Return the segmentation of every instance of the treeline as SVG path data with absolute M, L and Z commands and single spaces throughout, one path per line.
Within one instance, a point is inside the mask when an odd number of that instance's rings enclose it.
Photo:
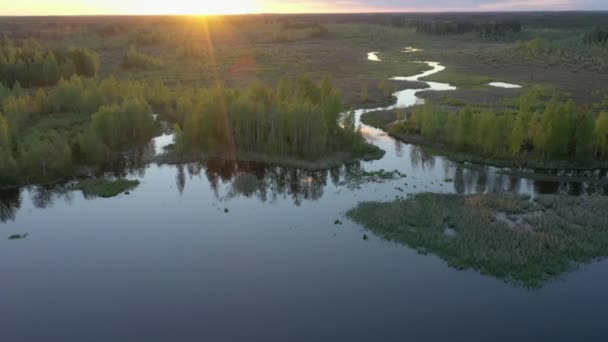
M 587 44 L 599 45 L 603 47 L 608 45 L 608 27 L 603 28 L 598 26 L 597 25 L 594 29 L 586 33 L 583 37 L 583 42 Z
M 344 108 L 341 97 L 327 77 L 317 84 L 308 77 L 300 77 L 294 82 L 282 80 L 276 90 L 264 84 L 254 85 L 243 91 L 225 89 L 221 87 L 199 90 L 183 94 L 178 98 L 176 114 L 176 150 L 181 153 L 196 151 L 215 152 L 221 151 L 242 153 L 250 152 L 278 158 L 295 158 L 313 160 L 338 152 L 362 155 L 377 152 L 353 129 L 344 129 L 339 126 L 339 117 Z
M 293 82 L 284 79 L 276 89 L 263 84 L 256 84 L 244 90 L 228 89 L 220 86 L 212 88 L 182 88 L 170 89 L 161 82 L 148 83 L 110 78 L 99 80 L 75 75 L 68 79 L 61 79 L 55 87 L 39 88 L 36 92 L 0 86 L 0 186 L 58 179 L 73 175 L 80 167 L 99 165 L 113 160 L 125 150 L 147 143 L 159 130 L 151 113 L 162 112 L 166 118 L 175 123 L 175 149 L 178 154 L 195 153 L 224 154 L 232 151 L 238 159 L 238 153 L 253 153 L 268 158 L 308 161 L 335 159 L 336 163 L 359 158 L 375 157 L 383 152 L 366 142 L 351 124 L 339 126 L 340 116 L 344 109 L 341 97 L 327 77 L 317 84 L 307 77 L 302 77 Z
M 26 179 L 45 180 L 70 175 L 77 165 L 97 163 L 111 159 L 117 153 L 133 145 L 146 142 L 152 137 L 156 130 L 149 106 L 170 107 L 170 91 L 161 83 L 147 84 L 129 81 L 119 81 L 113 78 L 97 80 L 73 76 L 68 80 L 60 80 L 57 86 L 47 89 L 40 89 L 34 93 L 0 87 L 0 184 L 14 184 Z
M 17 44 L 10 40 L 4 38 L 0 43 L 0 82 L 6 86 L 11 88 L 18 84 L 23 87 L 50 86 L 54 85 L 62 78 L 68 78 L 74 75 L 93 77 L 97 75 L 100 67 L 100 58 L 94 51 L 83 48 L 73 48 L 66 50 L 58 50 L 44 49 L 35 41 L 29 40 L 23 41 Z
M 608 112 L 604 111 L 596 117 L 592 113 L 587 106 L 576 106 L 571 100 L 562 101 L 554 97 L 544 104 L 533 92 L 522 96 L 519 101 L 519 109 L 515 111 L 494 112 L 489 110 L 466 107 L 458 114 L 435 111 L 430 103 L 415 109 L 409 120 L 392 125 L 389 130 L 396 135 L 416 133 L 433 142 L 439 142 L 462 151 L 475 152 L 486 157 L 532 159 L 545 161 L 560 160 L 569 160 L 587 163 L 593 160 L 608 160 Z
M 467 20 L 463 21 L 449 20 L 408 20 L 401 18 L 393 18 L 392 21 L 393 26 L 414 28 L 417 32 L 438 35 L 457 35 L 475 32 L 484 37 L 503 37 L 514 33 L 518 33 L 522 31 L 522 25 L 519 21 L 513 20 L 497 20 L 481 21 Z
M 282 22 L 282 28 L 285 30 L 302 30 L 309 29 L 310 33 L 309 34 L 311 38 L 323 38 L 329 36 L 329 29 L 325 26 L 320 24 L 316 21 L 299 21 L 291 20 L 287 19 Z

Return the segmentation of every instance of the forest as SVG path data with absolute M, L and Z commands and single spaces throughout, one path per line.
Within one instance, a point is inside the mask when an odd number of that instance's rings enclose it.
M 176 142 L 176 156 L 203 152 L 217 154 L 250 152 L 274 158 L 292 158 L 312 161 L 327 156 L 350 159 L 362 156 L 378 155 L 381 151 L 365 142 L 353 127 L 342 128 L 339 124 L 340 115 L 344 110 L 343 100 L 329 77 L 325 77 L 317 84 L 309 77 L 300 77 L 294 82 L 286 78 L 275 88 L 260 82 L 243 89 L 230 89 L 223 86 L 203 87 L 175 85 L 171 88 L 161 81 L 118 79 L 113 76 L 103 78 L 95 77 L 101 65 L 96 54 L 88 49 L 72 48 L 61 54 L 56 51 L 41 49 L 34 40 L 15 43 L 9 41 L 2 44 L 2 83 L 0 87 L 0 180 L 4 185 L 53 180 L 73 175 L 85 166 L 94 166 L 111 161 L 123 152 L 145 144 L 160 130 L 151 113 L 160 113 L 163 118 L 175 124 Z M 132 46 L 125 53 L 122 68 L 151 69 L 162 67 L 160 60 L 145 55 Z
M 392 25 L 398 27 L 408 27 L 416 29 L 417 32 L 438 35 L 456 35 L 470 33 L 474 32 L 483 37 L 492 37 L 497 38 L 510 34 L 522 32 L 522 24 L 516 20 L 487 20 L 482 21 L 466 20 L 416 20 L 401 18 L 393 18 Z
M 93 77 L 97 75 L 100 67 L 100 59 L 97 53 L 87 48 L 72 48 L 64 50 L 43 49 L 36 40 L 31 39 L 15 42 L 5 37 L 0 42 L 0 82 L 8 87 L 22 87 L 51 86 L 56 84 L 62 78 L 66 79 L 74 75 Z
M 99 80 L 83 78 L 75 74 L 67 80 L 61 79 L 54 88 L 41 88 L 34 92 L 28 92 L 19 88 L 9 89 L 4 87 L 0 88 L 0 161 L 0 179 L 5 185 L 38 180 L 47 180 L 72 175 L 77 165 L 108 161 L 116 153 L 127 148 L 132 144 L 147 142 L 156 131 L 149 103 L 159 104 L 159 99 L 167 98 L 168 89 L 159 84 L 146 85 L 138 82 L 118 81 L 114 78 Z M 156 101 L 148 101 L 152 97 Z
M 427 140 L 444 144 L 460 151 L 473 152 L 492 158 L 551 160 L 568 160 L 582 164 L 591 164 L 608 160 L 608 111 L 602 111 L 595 116 L 593 108 L 585 105 L 577 105 L 571 100 L 564 100 L 555 94 L 547 98 L 547 92 L 538 89 L 526 92 L 515 101 L 516 108 L 510 108 L 500 111 L 467 106 L 457 113 L 435 110 L 430 102 L 413 110 L 409 120 L 391 124 L 388 131 L 398 136 L 405 134 L 420 134 Z
M 276 90 L 262 83 L 255 84 L 242 91 L 220 87 L 198 90 L 183 94 L 177 99 L 176 118 L 176 152 L 181 153 L 196 151 L 225 151 L 230 148 L 235 152 L 252 152 L 279 158 L 292 157 L 313 160 L 340 152 L 350 152 L 359 156 L 378 154 L 378 149 L 367 143 L 352 127 L 343 127 L 339 126 L 340 114 L 345 110 L 342 99 L 329 77 L 325 77 L 317 85 L 310 77 L 302 76 L 294 82 L 284 78 L 279 84 Z

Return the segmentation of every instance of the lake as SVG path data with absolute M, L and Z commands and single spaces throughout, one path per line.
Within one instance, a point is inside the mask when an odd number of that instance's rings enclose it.
M 532 291 L 475 272 L 454 270 L 436 256 L 418 254 L 415 250 L 377 238 L 344 217 L 344 212 L 364 200 L 385 200 L 420 192 L 471 194 L 491 192 L 523 193 L 533 196 L 540 193 L 608 194 L 605 171 L 582 174 L 561 170 L 547 174 L 474 165 L 462 165 L 428 153 L 419 147 L 400 143 L 379 130 L 363 125 L 363 135 L 387 152 L 383 159 L 324 171 L 310 171 L 261 165 L 257 163 L 216 160 L 180 165 L 121 165 L 108 174 L 140 180 L 141 185 L 129 194 L 109 199 L 85 198 L 81 192 L 63 192 L 51 187 L 31 187 L 0 192 L 0 271 L 3 279 L 0 289 L 1 326 L 1 341 L 64 340 L 101 341 L 460 341 L 484 340 L 499 341 L 604 341 L 608 333 L 604 320 L 608 312 L 608 260 L 590 264 Z M 430 89 L 397 92 L 399 108 L 422 101 L 415 94 L 421 91 L 449 91 L 452 86 L 428 81 Z M 368 176 L 380 170 L 400 172 L 389 178 Z M 30 234 L 23 240 L 7 240 L 10 234 Z M 164 146 L 171 140 L 165 135 L 154 141 Z M 439 63 L 427 62 L 434 71 L 444 70 Z M 150 146 L 148 153 L 160 153 L 158 146 Z M 368 55 L 376 63 L 382 62 L 375 53 Z M 394 79 L 411 80 L 423 77 L 419 75 Z

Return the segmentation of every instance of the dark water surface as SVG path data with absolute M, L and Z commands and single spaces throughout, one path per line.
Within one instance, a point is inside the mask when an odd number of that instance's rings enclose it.
M 402 144 L 371 127 L 362 127 L 366 136 L 388 152 L 382 160 L 325 171 L 314 172 L 216 160 L 179 166 L 149 165 L 126 173 L 142 183 L 133 193 L 110 199 L 86 198 L 79 192 L 58 192 L 53 189 L 34 187 L 0 193 L 0 341 L 604 341 L 608 340 L 608 261 L 595 262 L 532 291 L 471 271 L 456 271 L 434 255 L 421 255 L 412 249 L 371 236 L 364 241 L 365 230 L 344 218 L 342 214 L 362 200 L 390 200 L 408 193 L 427 192 L 461 193 L 510 192 L 531 194 L 566 192 L 579 195 L 608 192 L 601 181 L 607 176 L 600 172 L 589 178 L 562 172 L 556 175 L 517 175 L 493 167 L 463 166 L 428 154 L 418 147 Z M 361 180 L 361 170 L 381 170 L 397 170 L 406 175 L 387 180 Z M 24 240 L 8 240 L 9 235 L 30 233 Z

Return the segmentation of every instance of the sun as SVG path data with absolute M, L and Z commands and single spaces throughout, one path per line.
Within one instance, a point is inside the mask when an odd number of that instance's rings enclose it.
M 197 15 L 236 14 L 240 14 L 255 13 L 259 12 L 260 8 L 258 0 L 169 0 L 138 0 L 129 2 L 130 12 L 140 14 L 174 14 Z

